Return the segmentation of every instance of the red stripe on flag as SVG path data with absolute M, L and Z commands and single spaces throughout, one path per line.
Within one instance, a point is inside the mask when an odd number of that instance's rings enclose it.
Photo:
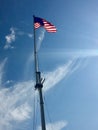
M 43 18 L 44 28 L 49 32 L 56 32 L 57 30 L 55 26 L 44 19 Z

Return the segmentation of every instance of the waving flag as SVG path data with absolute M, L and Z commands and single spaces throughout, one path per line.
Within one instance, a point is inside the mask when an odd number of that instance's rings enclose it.
M 45 28 L 47 32 L 56 32 L 57 30 L 55 26 L 53 24 L 42 18 L 36 17 L 34 15 L 34 28 L 36 29 L 40 27 L 44 27 Z

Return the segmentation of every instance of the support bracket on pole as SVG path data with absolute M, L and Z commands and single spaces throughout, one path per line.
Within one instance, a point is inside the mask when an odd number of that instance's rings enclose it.
M 35 89 L 38 89 L 43 87 L 43 81 L 41 77 L 41 72 L 36 72 L 36 82 Z

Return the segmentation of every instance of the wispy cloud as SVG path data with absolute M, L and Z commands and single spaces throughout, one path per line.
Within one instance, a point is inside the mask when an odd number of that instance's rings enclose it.
M 80 50 L 75 50 L 74 52 L 74 50 L 70 52 L 70 50 L 68 54 L 71 55 L 72 55 L 83 58 L 88 57 L 93 57 L 98 56 L 98 50 L 96 49 L 78 49 Z
M 5 84 L 6 85 L 10 84 L 14 82 L 13 80 L 7 80 Z
M 18 83 L 13 86 L 13 88 L 4 88 L 0 89 L 0 107 L 1 105 L 0 110 L 0 129 L 3 130 L 5 130 L 1 128 L 8 127 L 8 128 L 14 125 L 11 124 L 12 121 L 18 122 L 22 122 L 26 120 L 27 119 L 31 118 L 31 114 L 33 117 L 32 113 L 33 115 L 32 103 L 31 104 L 34 95 L 33 94 L 34 90 L 33 92 L 33 82 L 31 81 L 27 81 L 29 82 L 24 82 Z
M 21 121 L 25 120 L 26 119 L 31 117 L 29 116 L 31 115 L 27 114 L 31 112 L 31 109 L 27 103 L 24 104 L 14 109 L 12 113 L 11 111 L 11 116 L 12 116 L 14 120 Z
M 20 29 L 13 27 L 11 27 L 10 30 L 10 34 L 6 35 L 5 37 L 6 43 L 4 47 L 4 49 L 10 49 L 8 48 L 13 49 L 15 47 L 11 45 L 13 44 L 11 43 L 15 42 L 16 38 L 16 34 L 18 36 L 24 36 L 24 35 L 30 38 L 34 37 L 33 36 L 33 34 L 28 32 L 21 31 Z
M 31 33 L 27 33 L 27 36 L 30 38 L 34 37 L 33 36 L 33 34 Z
M 25 80 L 27 78 L 29 73 L 30 73 L 30 69 L 32 65 L 34 58 L 34 52 L 31 54 L 30 55 L 27 62 L 25 66 L 25 74 L 24 72 Z M 43 40 L 45 36 L 45 30 L 43 28 L 40 32 L 39 37 L 38 35 L 37 44 L 36 42 L 37 48 L 36 46 L 38 52 L 40 48 Z
M 3 80 L 4 69 L 7 59 L 6 57 L 3 61 L 3 62 L 0 63 L 0 88 Z
M 67 126 L 68 122 L 66 121 L 59 121 L 54 123 L 48 124 L 46 125 L 46 129 L 49 130 L 53 129 L 54 130 L 61 130 Z M 41 127 L 38 127 L 38 130 L 41 130 Z
M 1 86 L 2 86 L 0 90 L 0 125 L 0 130 L 8 129 L 9 130 L 13 130 L 13 128 L 17 128 L 17 125 L 14 124 L 14 127 L 12 122 L 19 123 L 25 122 L 24 121 L 32 118 L 33 114 L 33 110 L 34 106 L 33 107 L 34 102 L 33 102 L 35 90 L 34 89 L 34 82 L 30 80 L 30 81 L 19 82 L 14 84 L 15 85 L 8 87 L 10 88 L 3 88 L 2 84 L 3 72 L 0 77 L 1 77 Z M 71 60 L 67 63 L 66 64 L 59 67 L 53 71 L 49 72 L 48 72 L 45 74 L 46 80 L 43 88 L 45 92 L 48 91 L 65 77 L 67 76 L 74 70 L 76 61 L 74 58 L 73 60 Z M 60 130 L 64 127 L 66 127 L 67 123 L 66 121 L 59 121 L 61 122 L 56 122 L 52 124 L 52 127 L 55 129 Z M 6 62 L 6 60 L 5 60 L 0 64 L 1 72 L 5 71 L 4 70 L 4 66 Z M 50 129 L 51 125 L 49 123 L 47 126 L 47 130 Z M 78 67 L 77 68 L 78 70 Z
M 58 50 L 56 51 L 55 49 L 55 52 L 51 52 L 50 56 L 51 55 L 55 55 L 53 56 L 57 55 L 56 56 L 64 58 L 65 57 L 74 57 L 85 58 L 90 57 L 88 58 L 93 57 L 97 57 L 98 55 L 98 49 L 77 49 L 73 50 L 67 49 L 61 49 L 63 50 Z M 50 52 L 48 53 L 47 51 L 48 55 Z
M 80 64 L 74 64 L 78 61 L 75 59 L 73 59 L 69 61 L 65 64 L 59 67 L 53 71 L 51 72 L 46 73 L 45 76 L 46 82 L 45 80 L 44 87 L 44 91 L 46 91 L 54 86 L 58 83 L 64 78 L 66 77 L 66 78 L 75 71 L 79 68 Z M 76 67 L 77 65 L 77 69 Z
M 26 120 L 27 119 L 31 118 L 31 114 L 33 117 L 33 109 L 32 105 L 33 101 L 32 100 L 34 96 L 34 85 L 33 81 L 21 82 L 16 83 L 12 86 L 8 87 L 10 88 L 5 88 L 2 83 L 3 80 L 4 68 L 6 64 L 7 59 L 6 57 L 3 61 L 2 63 L 1 61 L 0 68 L 0 130 L 5 130 L 3 129 L 9 130 L 13 130 L 13 124 L 12 126 L 13 122 L 12 124 L 13 120 L 15 122 L 22 122 Z
M 28 32 L 20 31 L 22 30 L 17 29 L 17 32 L 16 32 L 18 36 L 26 36 L 30 38 L 34 37 L 33 36 L 33 34 Z
M 42 29 L 39 36 L 38 35 L 37 44 L 37 51 L 40 49 L 42 42 L 45 36 L 45 31 L 46 30 Z
M 22 30 L 18 28 L 16 30 L 16 34 L 19 36 L 26 36 L 30 38 L 33 38 L 34 34 L 33 36 L 33 32 L 29 32 Z M 37 40 L 36 38 L 38 46 L 37 49 L 39 49 L 42 42 L 44 38 L 45 34 L 45 30 L 43 29 L 41 29 L 39 33 Z
M 10 29 L 10 31 L 11 33 L 5 36 L 6 42 L 5 47 L 4 45 L 4 49 L 6 49 L 11 48 L 11 49 L 15 47 L 12 46 L 12 42 L 14 42 L 16 38 L 16 35 L 15 30 L 12 26 Z

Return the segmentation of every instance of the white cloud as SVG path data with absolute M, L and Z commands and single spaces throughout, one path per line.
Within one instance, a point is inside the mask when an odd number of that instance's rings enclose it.
M 3 80 L 4 69 L 7 59 L 6 57 L 1 64 L 0 62 L 0 88 Z
M 37 46 L 37 51 L 40 49 L 42 42 L 45 36 L 45 32 L 47 32 L 43 29 L 44 30 L 41 30 L 39 37 L 38 35 Z
M 66 121 L 57 121 L 59 122 L 51 123 L 50 125 L 50 123 L 46 125 L 46 130 L 52 130 L 50 129 L 57 130 L 62 130 L 62 128 L 65 128 L 67 126 L 68 122 Z M 38 130 L 41 130 L 41 127 L 38 127 Z
M 16 33 L 18 33 L 16 34 L 20 36 L 24 36 L 24 35 L 29 37 L 30 38 L 34 37 L 33 36 L 33 34 L 31 33 L 26 32 L 22 31 L 21 32 L 18 28 Z
M 17 123 L 15 124 L 19 123 L 24 122 L 24 121 L 32 118 L 34 109 L 33 110 L 34 106 L 34 92 L 36 94 L 34 88 L 34 82 L 30 80 L 30 81 L 19 82 L 14 84 L 14 85 L 8 88 L 5 88 L 1 87 L 1 88 L 0 91 L 0 130 L 5 130 L 3 129 L 9 130 L 13 130 L 13 126 L 14 128 L 16 127 L 17 129 L 17 126 L 13 125 L 13 121 Z M 66 64 L 57 68 L 57 69 L 51 72 L 49 72 L 45 75 L 46 79 L 43 89 L 45 90 L 43 91 L 49 90 L 59 82 L 66 76 L 71 72 L 72 72 L 74 68 L 74 64 L 76 63 L 74 59 L 73 59 Z M 67 125 L 66 121 L 61 121 L 59 122 L 53 123 L 52 126 L 55 129 L 60 130 Z M 5 71 L 4 70 L 4 66 L 6 62 L 5 59 L 1 64 L 1 72 Z M 51 127 L 49 123 L 47 126 L 47 130 L 49 130 Z M 1 73 L 1 85 L 2 86 L 2 80 L 3 75 Z
M 17 33 L 20 37 L 21 36 L 25 35 L 25 32 L 21 31 L 18 29 Z
M 4 88 L 0 89 L 0 98 L 1 96 L 0 101 L 0 121 L 2 120 L 2 122 L 0 122 L 0 126 L 0 130 L 2 130 L 1 128 L 6 127 L 7 125 L 7 128 L 9 123 L 9 127 L 12 126 L 11 121 L 19 122 L 24 121 L 29 118 L 30 118 L 33 113 L 33 108 L 31 103 L 34 95 L 33 93 L 34 91 L 33 87 L 34 83 L 31 81 L 27 81 L 29 82 L 22 82 L 14 85 L 13 88 Z M 4 122 L 6 123 L 1 123 Z
M 12 26 L 10 29 L 11 33 L 5 36 L 6 42 L 5 47 L 4 45 L 4 49 L 13 48 L 11 49 L 15 48 L 12 46 L 12 42 L 14 42 L 16 38 L 16 35 L 15 30 Z
M 65 58 L 65 56 L 68 57 L 76 57 L 81 58 L 85 58 L 89 57 L 87 58 L 93 57 L 97 57 L 98 55 L 98 50 L 96 49 L 79 49 L 71 50 L 67 49 L 69 50 L 65 49 L 61 49 L 63 50 L 58 50 L 56 51 L 55 49 L 55 52 L 51 52 L 51 54 L 50 53 L 49 51 L 49 53 L 47 52 L 48 55 L 53 55 L 55 56 L 55 55 L 59 57 L 60 59 L 60 57 Z
M 29 33 L 27 33 L 27 36 L 30 38 L 34 37 L 33 36 L 33 34 Z
M 66 77 L 70 74 L 75 71 L 79 68 L 80 64 L 76 65 L 75 64 L 77 60 L 73 59 L 71 60 L 65 64 L 59 67 L 58 68 L 51 72 L 46 73 L 45 76 L 44 91 L 46 91 L 54 86 L 59 82 L 65 77 Z M 76 67 L 77 65 L 77 69 Z
M 13 80 L 7 80 L 5 84 L 5 85 L 10 84 L 14 82 Z
M 16 108 L 11 112 L 11 116 L 12 116 L 14 120 L 20 121 L 24 121 L 25 119 L 30 118 L 29 112 L 30 114 L 31 112 L 31 106 L 30 108 L 29 104 L 25 103 L 21 105 Z
M 93 57 L 98 56 L 98 50 L 96 49 L 82 49 L 73 51 L 70 52 L 69 50 L 69 54 L 72 55 L 83 58 L 88 57 Z
M 34 59 L 34 52 L 31 54 L 30 55 L 28 58 L 28 61 L 26 62 L 24 74 L 25 78 L 27 78 L 29 73 L 31 72 L 29 71 L 31 66 L 32 66 L 32 63 Z M 36 43 L 37 47 L 35 48 L 37 48 L 37 52 L 40 48 L 40 47 L 45 35 L 45 30 L 41 30 L 40 34 L 37 40 L 37 45 Z

